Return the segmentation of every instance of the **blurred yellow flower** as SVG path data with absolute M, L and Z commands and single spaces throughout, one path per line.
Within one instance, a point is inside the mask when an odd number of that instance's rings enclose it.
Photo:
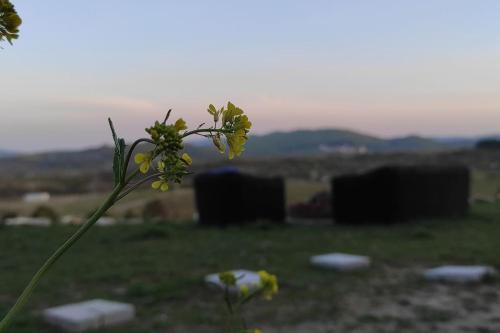
M 186 153 L 184 153 L 181 158 L 187 165 L 191 165 L 192 163 L 192 158 Z
M 243 110 L 237 107 L 233 104 L 230 102 L 228 102 L 227 107 L 227 109 L 222 111 L 223 115 L 222 120 L 223 127 L 227 122 L 232 122 L 235 118 L 236 117 L 243 114 Z
M 158 161 L 157 166 L 158 171 L 163 172 L 165 169 L 165 162 L 161 161 Z
M 276 276 L 268 273 L 269 272 L 263 271 L 259 271 L 258 273 L 260 278 L 260 282 L 262 287 L 262 292 L 265 299 L 270 300 L 272 299 L 273 295 L 277 294 L 279 289 L 277 278 Z
M 144 174 L 148 172 L 152 161 L 152 157 L 151 153 L 139 153 L 135 155 L 134 160 L 136 164 L 139 164 L 139 168 L 140 172 Z
M 174 126 L 177 131 L 179 131 L 187 129 L 187 126 L 185 121 L 181 118 L 180 118 L 175 122 Z
M 240 292 L 242 297 L 244 297 L 248 296 L 250 291 L 248 286 L 244 284 L 240 286 Z
M 246 133 L 243 129 L 237 131 L 233 134 L 227 134 L 226 136 L 229 147 L 229 159 L 233 159 L 235 156 L 239 156 L 244 150 L 244 145 L 247 140 Z
M 159 179 L 161 180 L 154 181 L 152 184 L 152 188 L 154 189 L 158 189 L 162 191 L 163 192 L 167 191 L 169 188 L 167 181 L 163 179 Z
M 225 272 L 219 273 L 219 278 L 221 282 L 227 286 L 232 286 L 236 285 L 236 278 L 234 274 L 232 272 L 229 271 Z

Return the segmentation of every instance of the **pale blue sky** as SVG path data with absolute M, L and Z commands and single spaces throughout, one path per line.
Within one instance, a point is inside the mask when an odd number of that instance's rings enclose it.
M 255 133 L 302 128 L 343 127 L 386 137 L 409 134 L 434 135 L 474 135 L 500 132 L 500 0 L 423 0 L 265 1 L 130 1 L 126 0 L 46 1 L 13 0 L 24 21 L 20 38 L 13 47 L 5 45 L 0 52 L 0 147 L 28 151 L 93 146 L 109 142 L 106 118 L 112 116 L 121 134 L 131 138 L 142 134 L 143 129 L 169 108 L 193 125 L 206 119 L 205 108 L 210 103 L 221 104 L 229 100 L 244 108 L 253 120 Z

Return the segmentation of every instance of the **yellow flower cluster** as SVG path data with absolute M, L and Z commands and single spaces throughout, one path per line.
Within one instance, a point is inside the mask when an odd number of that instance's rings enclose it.
M 151 127 L 145 130 L 150 134 L 152 142 L 155 144 L 155 149 L 151 152 L 135 154 L 134 161 L 139 165 L 139 171 L 144 174 L 148 173 L 154 160 L 159 159 L 156 170 L 161 174 L 157 180 L 153 181 L 151 185 L 153 189 L 164 191 L 169 190 L 169 181 L 180 182 L 182 178 L 187 172 L 186 167 L 192 165 L 192 158 L 186 153 L 179 156 L 178 151 L 183 149 L 182 138 L 180 132 L 187 129 L 186 123 L 181 117 L 172 125 L 166 125 L 165 122 L 161 123 L 157 122 Z
M 239 288 L 239 293 L 234 304 L 228 294 L 231 290 L 227 287 L 233 287 L 237 285 L 237 280 L 243 277 L 236 277 L 234 273 L 230 271 L 219 273 L 219 279 L 225 287 L 225 299 L 228 304 L 231 314 L 233 314 L 233 309 L 239 309 L 240 306 L 260 295 L 262 295 L 265 299 L 270 300 L 274 295 L 278 293 L 278 281 L 276 276 L 264 271 L 259 271 L 258 273 L 260 280 L 258 285 L 254 286 L 253 290 L 251 290 L 250 286 L 246 284 L 242 284 Z M 249 330 L 245 328 L 239 332 L 244 333 L 262 333 L 262 331 L 258 329 L 253 329 Z
M 177 119 L 173 124 L 166 124 L 170 114 L 170 110 L 166 118 L 162 123 L 157 121 L 150 127 L 146 129 L 152 140 L 145 139 L 154 145 L 154 150 L 144 153 L 139 153 L 134 156 L 135 163 L 139 165 L 139 171 L 144 174 L 149 172 L 154 161 L 159 160 L 156 170 L 158 171 L 158 178 L 151 185 L 153 189 L 164 191 L 169 190 L 169 183 L 174 182 L 180 183 L 183 177 L 188 174 L 187 169 L 192 163 L 191 157 L 186 153 L 180 154 L 179 152 L 183 150 L 183 138 L 189 135 L 196 134 L 211 138 L 214 144 L 221 153 L 225 153 L 226 149 L 226 145 L 222 142 L 222 136 L 225 137 L 229 150 L 228 155 L 230 160 L 239 155 L 244 151 L 244 146 L 247 141 L 247 135 L 252 125 L 248 118 L 242 110 L 230 102 L 228 102 L 226 107 L 223 107 L 218 110 L 213 105 L 209 105 L 208 111 L 213 117 L 215 126 L 203 129 L 201 124 L 196 130 L 190 131 L 186 131 L 188 127 L 185 121 L 181 118 Z
M 229 101 L 226 108 L 222 107 L 219 111 L 211 104 L 207 110 L 213 117 L 216 124 L 220 119 L 222 123 L 221 128 L 226 138 L 229 149 L 229 159 L 233 159 L 235 156 L 239 156 L 244 150 L 244 146 L 248 139 L 247 135 L 252 125 L 247 116 L 243 114 L 243 110 L 237 107 Z M 225 153 L 225 146 L 222 144 L 220 132 L 212 136 L 213 142 L 214 144 L 221 153 Z

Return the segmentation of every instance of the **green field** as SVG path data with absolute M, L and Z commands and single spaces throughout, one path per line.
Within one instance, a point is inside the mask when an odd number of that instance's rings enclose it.
M 151 190 L 147 185 L 140 190 L 132 193 L 112 208 L 109 212 L 110 215 L 119 218 L 123 217 L 129 213 L 141 217 L 144 206 L 149 202 L 160 199 L 167 211 L 167 215 L 169 219 L 178 221 L 191 220 L 195 211 L 194 192 L 191 187 L 175 186 L 166 193 Z M 101 193 L 84 194 L 57 196 L 52 197 L 49 203 L 42 205 L 47 205 L 54 209 L 59 216 L 70 215 L 82 216 L 83 217 L 94 211 L 105 199 L 106 195 Z M 319 191 L 324 191 L 328 190 L 329 185 L 325 183 L 308 181 L 297 179 L 286 180 L 286 189 L 287 205 L 308 200 L 311 196 Z M 40 204 L 32 203 L 28 204 L 18 200 L 0 200 L 0 217 L 4 214 L 10 212 L 14 212 L 21 215 L 30 215 Z
M 134 192 L 110 210 L 109 214 L 119 219 L 129 214 L 141 217 L 144 206 L 149 202 L 156 200 L 161 201 L 166 208 L 168 219 L 180 221 L 191 220 L 195 211 L 194 192 L 192 188 L 187 186 L 173 186 L 171 190 L 165 193 L 154 191 L 145 186 L 141 190 Z M 78 194 L 53 196 L 47 205 L 54 209 L 59 216 L 70 215 L 85 217 L 95 210 L 105 198 L 105 193 L 90 193 L 88 194 Z M 287 206 L 299 202 L 307 201 L 311 196 L 320 191 L 328 191 L 330 186 L 328 182 L 314 181 L 292 178 L 286 180 L 286 200 Z M 475 170 L 472 174 L 471 187 L 471 198 L 489 201 L 495 199 L 495 194 L 500 188 L 500 173 Z M 18 199 L 0 200 L 0 217 L 5 214 L 13 212 L 22 215 L 31 215 L 40 204 L 27 204 Z
M 264 225 L 242 228 L 201 228 L 190 222 L 130 226 L 96 227 L 56 265 L 43 281 L 23 315 L 19 317 L 11 333 L 54 332 L 53 328 L 44 324 L 40 318 L 40 311 L 46 307 L 98 297 L 134 303 L 138 310 L 137 319 L 131 324 L 99 332 L 103 333 L 196 332 L 220 332 L 223 311 L 221 294 L 204 286 L 202 279 L 205 274 L 233 268 L 265 269 L 280 276 L 281 292 L 272 302 L 258 301 L 247 309 L 248 322 L 269 332 L 420 332 L 426 330 L 454 332 L 468 326 L 474 332 L 496 332 L 500 326 L 500 281 L 495 279 L 483 285 L 445 285 L 424 283 L 418 276 L 422 269 L 443 263 L 486 263 L 500 268 L 500 204 L 476 204 L 467 219 L 446 221 L 420 221 L 394 226 L 352 227 L 328 225 L 307 226 L 295 225 L 274 226 Z M 60 242 L 75 230 L 72 226 L 55 226 L 50 228 L 6 227 L 0 230 L 0 312 L 6 311 L 35 270 Z M 363 254 L 373 257 L 374 265 L 370 270 L 360 273 L 338 273 L 310 268 L 307 262 L 310 255 L 333 251 Z

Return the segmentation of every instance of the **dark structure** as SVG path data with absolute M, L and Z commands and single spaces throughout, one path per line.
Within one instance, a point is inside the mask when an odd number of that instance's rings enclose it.
M 490 139 L 480 140 L 476 145 L 477 150 L 478 149 L 487 150 L 499 150 L 500 152 L 500 140 Z
M 461 166 L 390 166 L 380 168 L 362 175 L 351 175 L 334 178 L 332 182 L 333 194 L 332 198 L 334 219 L 338 223 L 354 224 L 377 223 L 396 223 L 413 219 L 441 217 L 458 217 L 466 214 L 469 206 L 468 200 L 469 198 L 470 176 L 468 168 Z
M 224 168 L 198 175 L 194 180 L 196 204 L 199 216 L 200 225 L 220 225 L 239 224 L 263 220 L 267 220 L 275 222 L 283 222 L 285 218 L 285 186 L 282 178 L 267 178 L 257 177 L 240 173 L 235 169 Z

